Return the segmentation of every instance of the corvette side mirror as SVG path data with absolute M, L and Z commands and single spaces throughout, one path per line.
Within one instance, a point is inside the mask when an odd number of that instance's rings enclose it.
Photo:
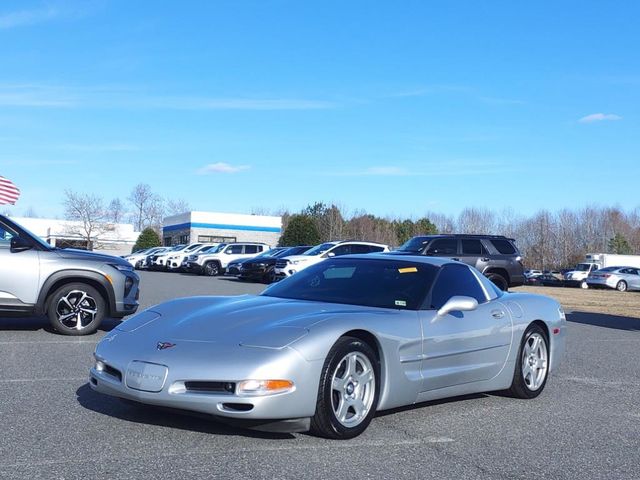
M 439 317 L 443 316 L 451 312 L 458 311 L 472 311 L 478 308 L 478 303 L 476 299 L 471 297 L 465 296 L 453 296 L 439 309 L 437 313 Z

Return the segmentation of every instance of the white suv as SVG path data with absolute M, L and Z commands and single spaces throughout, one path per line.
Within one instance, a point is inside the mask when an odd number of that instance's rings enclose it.
M 239 259 L 251 258 L 261 253 L 270 249 L 269 245 L 262 243 L 232 243 L 228 244 L 224 243 L 220 244 L 215 250 L 201 254 L 189 256 L 187 261 L 184 265 L 188 271 L 209 276 L 214 276 L 223 274 L 229 263 Z
M 167 258 L 166 263 L 166 267 L 168 271 L 174 271 L 182 268 L 182 263 L 188 256 L 192 254 L 196 254 L 207 248 L 209 248 L 218 245 L 214 244 L 195 243 L 188 246 L 180 251 L 174 252 L 170 252 Z
M 389 252 L 389 246 L 376 243 L 360 241 L 333 241 L 318 245 L 301 255 L 291 256 L 278 259 L 275 268 L 275 275 L 277 279 L 288 277 L 303 269 L 332 257 L 353 254 L 361 254 L 385 252 Z

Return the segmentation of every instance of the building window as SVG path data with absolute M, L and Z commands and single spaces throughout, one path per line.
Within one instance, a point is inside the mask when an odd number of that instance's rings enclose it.
M 210 236 L 204 235 L 198 235 L 198 243 L 233 243 L 237 241 L 237 237 Z
M 171 246 L 172 244 L 172 237 L 164 237 L 164 246 Z
M 188 244 L 190 239 L 190 235 L 186 234 L 188 235 L 181 235 L 180 238 L 179 243 L 182 244 Z

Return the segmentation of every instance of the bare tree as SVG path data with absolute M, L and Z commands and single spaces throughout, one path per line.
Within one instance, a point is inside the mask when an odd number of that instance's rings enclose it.
M 125 213 L 125 208 L 123 202 L 118 198 L 114 198 L 110 203 L 107 209 L 107 214 L 106 212 L 107 220 L 117 224 L 123 221 Z
M 191 211 L 191 207 L 187 201 L 183 199 L 179 199 L 175 200 L 169 199 L 166 203 L 166 215 L 176 215 Z
M 67 233 L 81 237 L 86 243 L 87 249 L 92 250 L 97 246 L 100 238 L 109 228 L 105 221 L 105 211 L 103 199 L 97 195 L 80 193 L 66 190 L 64 203 L 66 219 L 78 222 L 78 225 L 72 225 L 67 228 Z
M 133 220 L 134 225 L 137 231 L 142 231 L 144 227 L 148 226 L 147 222 L 149 216 L 148 212 L 152 204 L 157 197 L 151 190 L 151 187 L 147 184 L 137 184 L 134 188 L 128 198 L 134 209 Z

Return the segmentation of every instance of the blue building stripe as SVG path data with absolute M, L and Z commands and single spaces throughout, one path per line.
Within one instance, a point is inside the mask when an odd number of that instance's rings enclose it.
M 257 231 L 263 232 L 280 233 L 281 229 L 278 227 L 267 227 L 257 226 L 237 225 L 223 224 L 203 223 L 194 223 L 185 223 L 167 226 L 163 227 L 163 232 L 197 228 L 223 229 L 228 230 Z

